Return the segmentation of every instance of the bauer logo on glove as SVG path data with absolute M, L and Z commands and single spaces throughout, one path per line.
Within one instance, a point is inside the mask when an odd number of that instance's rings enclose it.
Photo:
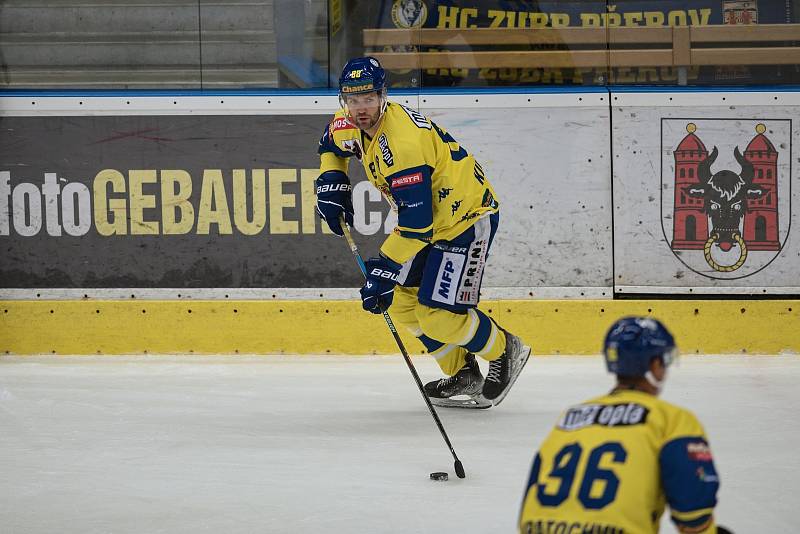
M 398 281 L 398 277 L 401 265 L 383 256 L 366 260 L 365 265 L 366 278 L 364 285 L 360 291 L 363 309 L 378 314 L 389 308 L 393 299 L 394 288 Z

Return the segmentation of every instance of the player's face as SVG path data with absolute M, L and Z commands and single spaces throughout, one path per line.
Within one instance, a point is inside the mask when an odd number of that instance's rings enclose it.
M 349 95 L 344 98 L 351 118 L 357 127 L 363 130 L 367 130 L 374 127 L 378 122 L 380 118 L 382 101 L 377 91 L 368 93 Z

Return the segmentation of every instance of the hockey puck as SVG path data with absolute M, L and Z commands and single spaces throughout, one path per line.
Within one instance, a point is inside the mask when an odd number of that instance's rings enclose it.
M 441 481 L 447 481 L 448 479 L 448 474 L 445 472 L 434 472 L 430 473 L 430 480 Z

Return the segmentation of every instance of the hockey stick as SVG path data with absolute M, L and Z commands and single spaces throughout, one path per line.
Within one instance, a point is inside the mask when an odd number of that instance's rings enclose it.
M 465 472 L 462 463 L 458 458 L 447 434 L 430 400 L 424 391 L 424 387 L 416 370 L 392 321 L 386 309 L 382 309 L 383 316 L 397 344 L 423 398 L 438 428 L 454 459 L 454 467 L 456 475 L 460 478 L 465 478 Z M 340 218 L 340 223 L 343 230 L 344 236 L 352 252 L 356 259 L 362 273 L 366 278 L 366 267 L 348 227 L 343 218 Z

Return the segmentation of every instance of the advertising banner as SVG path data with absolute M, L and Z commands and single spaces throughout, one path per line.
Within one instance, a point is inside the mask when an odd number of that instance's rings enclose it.
M 0 142 L 0 241 L 4 250 L 0 264 L 0 284 L 5 288 L 42 287 L 139 287 L 355 287 L 362 276 L 353 266 L 345 242 L 325 233 L 315 211 L 314 181 L 318 173 L 317 144 L 330 115 L 272 116 L 157 116 L 3 117 L 4 136 Z M 368 192 L 363 172 L 353 164 L 354 200 L 359 217 L 355 230 L 368 237 L 362 240 L 365 252 L 374 253 L 388 222 L 388 208 L 374 190 Z
M 316 215 L 313 182 L 318 173 L 317 142 L 331 114 L 303 115 L 181 115 L 4 117 L 0 156 L 0 288 L 355 288 L 362 279 L 343 239 L 331 235 Z M 426 95 L 421 111 L 443 127 L 480 162 L 500 201 L 500 226 L 485 275 L 484 288 L 501 289 L 504 297 L 610 296 L 612 282 L 611 199 L 609 161 L 607 92 L 567 95 L 537 95 L 534 103 L 525 95 L 483 95 L 478 106 L 469 97 L 462 107 L 449 95 Z M 363 256 L 372 256 L 396 223 L 396 215 L 366 179 L 360 162 L 352 160 L 349 174 L 354 185 L 355 231 Z

